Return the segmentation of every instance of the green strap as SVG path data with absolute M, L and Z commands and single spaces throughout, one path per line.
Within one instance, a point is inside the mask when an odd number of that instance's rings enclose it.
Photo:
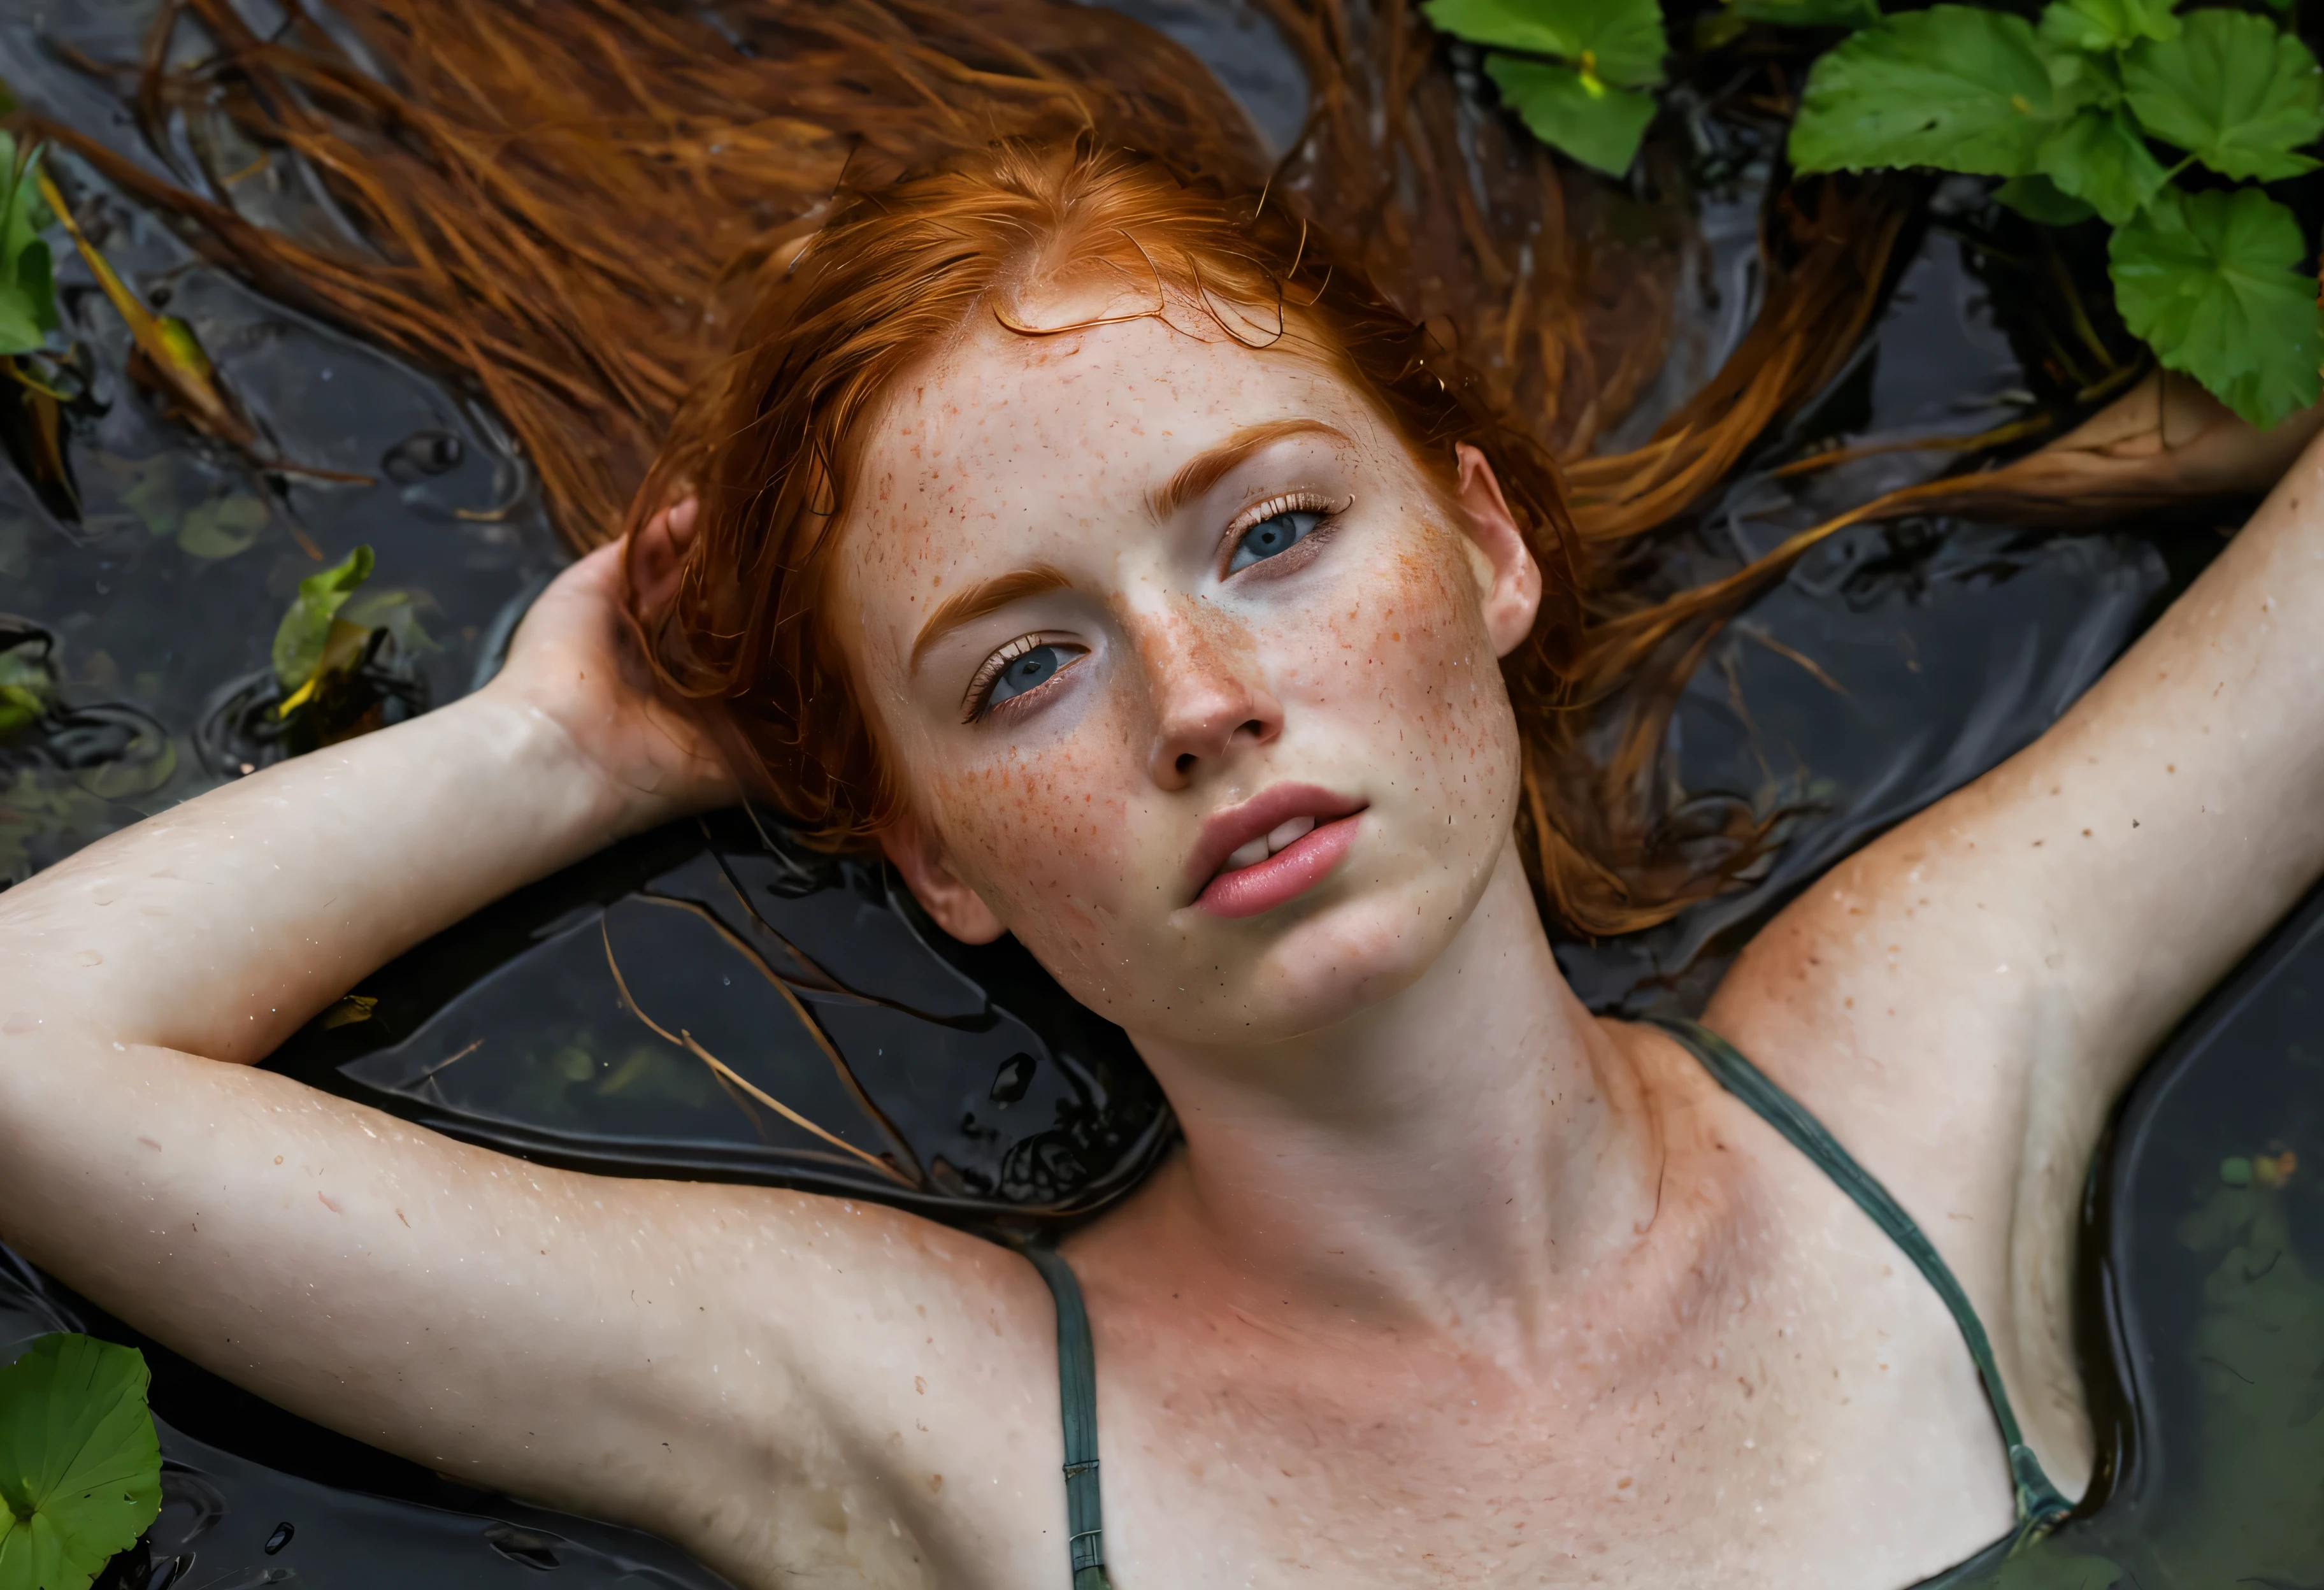
M 1755 1112 L 1818 1166 L 1910 1257 L 1951 1311 L 1981 1378 L 2005 1440 L 2015 1488 L 2020 1539 L 2049 1530 L 2071 1511 L 2071 1505 L 2050 1481 L 2031 1448 L 2024 1443 L 1983 1326 L 1963 1289 L 1927 1236 L 1888 1191 L 1837 1142 L 1808 1111 L 1731 1045 L 1698 1023 L 1678 1019 L 1648 1018 L 1696 1056 L 1720 1084 Z
M 1056 1306 L 1064 1446 L 1064 1464 L 1072 1590 L 1111 1590 L 1103 1566 L 1102 1508 L 1096 1429 L 1096 1396 L 1093 1339 L 1085 1307 L 1073 1269 L 1054 1248 L 1028 1245 L 1021 1249 L 1049 1287 Z

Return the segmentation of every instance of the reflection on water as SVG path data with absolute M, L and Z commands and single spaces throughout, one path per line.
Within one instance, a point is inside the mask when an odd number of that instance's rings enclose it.
M 769 1181 L 893 1199 L 984 1226 L 1094 1205 L 1132 1181 L 1167 1142 L 1168 1115 L 1120 1033 L 1075 1007 L 1012 945 L 965 950 L 930 929 L 881 869 L 771 850 L 741 814 L 646 834 L 502 903 L 374 976 L 287 1046 L 276 1068 L 467 1139 L 583 1169 Z M 74 497 L 60 502 L 0 470 L 0 883 L 290 748 L 266 740 L 267 642 L 298 579 L 368 540 L 400 614 L 374 682 L 383 713 L 453 699 L 484 676 L 558 557 L 524 471 L 489 417 L 428 381 L 212 274 L 151 219 L 116 204 L 90 217 L 131 282 L 189 320 L 283 456 L 374 479 L 368 488 L 263 475 L 189 441 L 121 379 L 125 339 L 67 258 L 65 312 L 93 352 L 100 402 L 71 425 Z M 2094 1182 L 2085 1246 L 2088 1364 L 2109 1449 L 2097 1506 L 1998 1575 L 2009 1586 L 2324 1585 L 2324 1056 L 2312 990 L 2324 987 L 2324 900 L 2313 900 L 2196 1016 L 2133 1094 Z M 2207 526 L 2066 536 L 1913 519 L 1838 537 L 1726 635 L 1687 691 L 1674 731 L 1685 784 L 1790 813 L 1787 846 L 1750 886 L 1649 933 L 1558 950 L 1574 986 L 1598 1009 L 1692 1009 L 1741 941 L 1831 861 L 1995 763 L 2052 722 L 2218 545 Z M 717 1580 L 652 1539 L 476 1493 L 251 1399 L 20 1270 L 0 1266 L 0 1347 L 73 1322 L 147 1347 L 164 1435 L 166 1507 L 140 1558 L 115 1563 L 108 1585 L 228 1590 L 299 1578 L 344 1586 L 512 1584 L 551 1567 L 583 1586 L 712 1586 Z M 1987 428 L 2061 389 L 2034 293 L 1960 189 L 1939 188 L 1877 337 L 1779 450 L 1729 487 L 1671 556 L 1727 567 L 1834 509 L 1932 472 L 1942 455 L 1896 450 L 1812 473 L 1776 472 L 1798 443 L 1945 437 Z M 105 59 L 132 59 L 151 5 L 90 3 L 0 17 L 0 75 L 31 100 L 135 147 L 106 95 L 43 50 L 43 36 Z M 1278 143 L 1296 131 L 1297 68 L 1242 8 L 1157 0 L 1139 14 L 1213 60 Z M 1679 343 L 1700 363 L 1732 342 L 1750 291 L 1751 169 L 1707 208 L 1708 244 Z

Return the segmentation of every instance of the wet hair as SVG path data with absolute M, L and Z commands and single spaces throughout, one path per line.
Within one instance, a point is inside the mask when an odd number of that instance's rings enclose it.
M 1052 0 L 770 0 L 698 9 L 638 0 L 540 0 L 490 8 L 446 0 L 349 0 L 327 24 L 294 4 L 281 32 L 254 34 L 229 0 L 186 0 L 167 9 L 134 94 L 150 143 L 193 158 L 166 177 L 65 127 L 42 126 L 263 290 L 471 384 L 514 431 L 568 540 L 595 545 L 691 490 L 704 506 L 674 593 L 632 615 L 662 685 L 705 711 L 747 783 L 813 844 L 866 848 L 905 803 L 837 648 L 828 574 L 844 533 L 853 462 L 889 384 L 989 314 L 1007 325 L 1028 286 L 1104 271 L 1270 356 L 1323 357 L 1383 413 L 1422 467 L 1449 490 L 1459 444 L 1484 453 L 1545 576 L 1541 616 L 1504 666 L 1524 745 L 1518 841 L 1545 911 L 1567 931 L 1597 935 L 1646 926 L 1720 887 L 1763 850 L 1766 827 L 1742 802 L 1682 803 L 1662 755 L 1670 703 L 1719 616 L 1759 577 L 1748 571 L 1716 588 L 1659 592 L 1635 544 L 1693 505 L 1768 425 L 1838 372 L 1874 306 L 1904 211 L 1877 188 L 1784 197 L 1771 212 L 1760 313 L 1728 363 L 1636 450 L 1591 457 L 1591 441 L 1646 390 L 1665 352 L 1683 219 L 1574 173 L 1463 105 L 1416 19 L 1319 0 L 1268 0 L 1311 80 L 1309 117 L 1292 156 L 1270 164 L 1244 114 L 1190 57 L 1118 15 Z M 206 32 L 213 51 L 192 69 L 164 69 L 180 23 Z M 1609 243 L 1597 222 L 1619 212 L 1634 244 Z

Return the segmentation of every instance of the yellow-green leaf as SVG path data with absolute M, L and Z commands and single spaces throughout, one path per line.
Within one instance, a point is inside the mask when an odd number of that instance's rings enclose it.
M 297 596 L 279 626 L 272 651 L 272 662 L 278 683 L 284 692 L 295 692 L 313 679 L 321 665 L 335 618 L 350 595 L 370 576 L 375 559 L 368 545 L 358 545 L 341 564 L 301 580 Z

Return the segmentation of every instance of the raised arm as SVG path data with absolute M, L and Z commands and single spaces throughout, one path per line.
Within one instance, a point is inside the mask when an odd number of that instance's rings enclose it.
M 866 1370 L 899 1338 L 934 1341 L 950 1310 L 882 1332 L 865 1288 L 950 1240 L 966 1295 L 980 1273 L 1010 1297 L 1039 1284 L 1005 1255 L 925 1229 L 899 1244 L 908 1218 L 766 1190 L 592 1178 L 552 1172 L 460 1144 L 248 1065 L 383 960 L 498 896 L 629 832 L 720 797 L 725 780 L 703 742 L 620 669 L 613 553 L 570 570 L 527 620 L 507 674 L 486 691 L 408 724 L 266 769 L 109 839 L 0 896 L 0 1236 L 108 1308 L 215 1370 L 287 1407 L 429 1466 L 554 1503 L 659 1527 L 732 1571 L 761 1561 L 778 1523 L 795 1554 L 819 1536 L 814 1521 L 784 1518 L 782 1493 L 844 1494 L 851 1417 L 812 1389 L 849 1374 L 867 1403 L 899 1386 L 933 1420 L 908 1373 L 880 1382 Z M 909 1413 L 873 1408 L 881 1429 L 911 1427 Z
M 2071 710 L 2033 746 L 1833 870 L 1755 941 L 1712 1004 L 1710 1021 L 1766 1061 L 1917 1211 L 1986 1315 L 2038 1450 L 2069 1484 L 2089 1466 L 2069 1307 L 2079 1199 L 2099 1132 L 2123 1087 L 2172 1025 L 2324 872 L 2324 441 L 2301 452 L 2261 508 L 2200 579 Z M 2260 439 L 2226 436 L 2216 455 L 2264 457 Z

